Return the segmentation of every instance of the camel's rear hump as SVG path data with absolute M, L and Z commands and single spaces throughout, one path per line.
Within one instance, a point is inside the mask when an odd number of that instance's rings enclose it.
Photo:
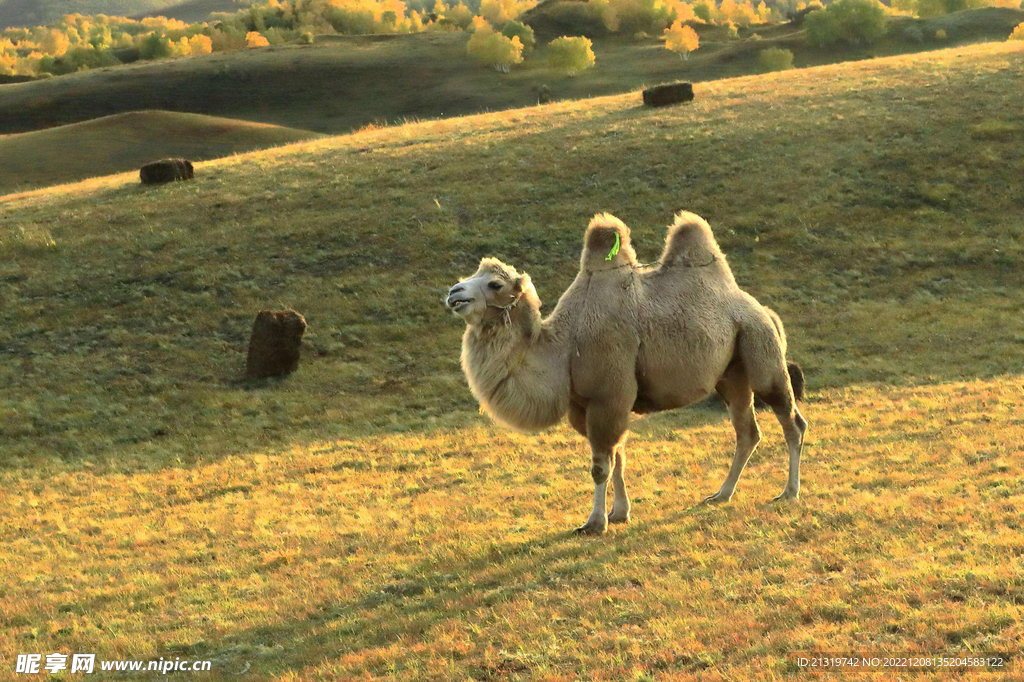
M 690 212 L 682 211 L 676 214 L 674 222 L 669 228 L 663 253 L 659 260 L 663 266 L 682 265 L 690 267 L 712 265 L 717 260 L 724 264 L 725 259 L 707 222 L 699 216 Z
M 608 213 L 594 215 L 584 235 L 584 246 L 581 258 L 581 270 L 593 272 L 610 269 L 628 265 L 639 267 L 630 238 L 630 230 L 622 221 Z

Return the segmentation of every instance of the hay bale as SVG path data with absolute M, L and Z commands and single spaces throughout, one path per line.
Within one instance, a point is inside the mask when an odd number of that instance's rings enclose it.
M 180 180 L 188 180 L 194 177 L 193 163 L 185 159 L 165 159 L 149 163 L 140 168 L 140 179 L 143 184 L 157 184 Z
M 687 82 L 681 82 L 679 83 L 667 84 L 645 89 L 642 94 L 644 106 L 657 107 L 692 101 L 694 97 L 692 84 Z
M 307 326 L 304 316 L 293 310 L 288 309 L 279 311 L 261 310 L 255 318 L 248 349 L 245 376 L 249 378 L 262 378 L 274 376 L 285 376 L 298 368 L 301 340 Z

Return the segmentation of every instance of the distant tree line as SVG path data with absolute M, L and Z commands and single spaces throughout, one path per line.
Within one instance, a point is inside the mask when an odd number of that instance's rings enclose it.
M 0 30 L 0 75 L 58 75 L 139 60 L 206 55 L 213 52 L 280 45 L 286 43 L 311 43 L 317 34 L 348 34 L 409 33 L 423 31 L 472 31 L 467 50 L 483 63 L 505 72 L 524 60 L 534 46 L 533 31 L 516 19 L 536 5 L 536 0 L 446 0 L 379 0 L 265 0 L 233 13 L 214 13 L 206 22 L 190 24 L 162 17 L 137 20 L 104 15 L 67 14 L 51 25 Z M 698 40 L 689 23 L 720 24 L 728 27 L 728 35 L 738 38 L 737 27 L 786 20 L 785 11 L 808 8 L 798 0 L 773 0 L 773 5 L 745 0 L 589 0 L 561 3 L 546 8 L 570 38 L 615 34 L 629 36 L 662 35 L 668 47 L 684 58 L 697 47 Z M 805 20 L 810 42 L 825 45 L 842 40 L 871 42 L 885 31 L 887 16 L 892 12 L 928 16 L 982 6 L 1019 7 L 1021 0 L 894 0 L 892 9 L 875 0 L 838 0 L 824 8 L 815 0 Z M 589 42 L 569 41 L 544 49 L 549 63 L 571 74 L 594 64 Z

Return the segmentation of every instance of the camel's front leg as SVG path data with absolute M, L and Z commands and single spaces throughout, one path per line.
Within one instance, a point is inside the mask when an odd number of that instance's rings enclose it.
M 594 483 L 593 509 L 586 523 L 574 531 L 583 534 L 601 534 L 606 530 L 609 520 L 606 511 L 606 493 L 616 448 L 619 444 L 628 426 L 628 407 L 624 410 L 617 409 L 615 405 L 592 403 L 587 408 L 586 421 L 588 439 L 590 443 L 592 455 L 591 473 Z M 623 498 L 625 492 L 623 483 Z
M 608 471 L 610 467 L 606 464 L 600 465 L 595 454 L 592 469 L 595 485 L 592 511 L 586 523 L 573 531 L 578 534 L 602 534 L 607 529 L 608 521 L 606 513 L 606 498 Z M 603 465 L 603 480 L 600 472 Z

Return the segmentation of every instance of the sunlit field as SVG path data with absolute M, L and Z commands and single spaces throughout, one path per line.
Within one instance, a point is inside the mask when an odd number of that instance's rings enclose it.
M 1024 237 L 1024 44 L 999 43 L 697 84 L 692 105 L 655 110 L 641 108 L 639 93 L 378 129 L 197 164 L 195 182 L 145 189 L 129 173 L 0 198 L 0 678 L 11 677 L 16 653 L 89 652 L 104 658 L 212 660 L 207 679 L 306 680 L 769 680 L 801 677 L 795 658 L 805 652 L 900 654 L 1000 652 L 1020 668 L 1023 602 L 1024 291 L 1020 287 Z M 488 254 L 530 272 L 548 311 L 575 274 L 583 229 L 593 212 L 610 210 L 630 225 L 641 261 L 656 259 L 671 214 L 684 207 L 708 218 L 741 284 L 785 319 L 791 356 L 807 373 L 807 433 L 800 500 L 772 505 L 785 480 L 785 452 L 776 420 L 760 416 L 764 439 L 727 506 L 697 506 L 726 476 L 734 442 L 726 415 L 714 403 L 636 420 L 628 446 L 633 522 L 591 539 L 569 534 L 587 516 L 592 488 L 586 442 L 565 425 L 535 437 L 499 430 L 480 415 L 457 365 L 462 324 L 443 311 L 440 296 Z M 299 309 L 309 322 L 300 369 L 285 380 L 240 381 L 249 329 L 260 307 Z M 998 679 L 999 674 L 949 672 L 933 679 Z
M 159 111 L 137 111 L 100 118 L 90 121 L 25 133 L 0 137 L 0 155 L 6 160 L 0 169 L 0 192 L 7 193 L 88 178 L 139 167 L 146 163 L 170 156 L 184 156 L 191 159 L 202 160 L 318 137 L 317 133 L 233 119 Z

